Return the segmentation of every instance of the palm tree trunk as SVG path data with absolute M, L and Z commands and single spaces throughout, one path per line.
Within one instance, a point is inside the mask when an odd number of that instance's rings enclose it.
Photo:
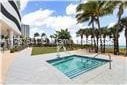
M 88 37 L 86 37 L 86 46 L 88 43 Z
M 102 41 L 101 34 L 101 30 L 100 25 L 99 16 L 97 16 L 98 29 L 100 29 L 99 32 L 100 41 L 101 53 L 102 51 Z
M 114 47 L 114 54 L 116 53 L 116 49 L 115 46 L 116 48 L 115 39 L 115 35 L 113 39 Z
M 95 39 L 95 32 L 94 34 L 95 31 L 94 22 L 92 22 L 92 26 L 93 30 L 92 33 L 93 31 L 94 43 L 95 52 L 98 52 Z
M 92 52 L 93 45 L 92 42 L 92 36 L 91 39 L 91 47 L 90 52 Z
M 87 44 L 87 36 L 86 38 L 86 46 Z
M 103 52 L 105 53 L 105 41 L 106 39 L 104 37 L 104 46 L 103 50 L 104 48 Z
M 119 16 L 118 21 L 118 27 L 117 25 L 115 36 L 115 40 L 114 45 L 115 43 L 114 47 L 115 45 L 114 49 L 115 47 L 114 52 L 115 50 L 114 54 L 116 55 L 119 55 L 119 42 L 118 37 L 119 39 L 119 33 L 118 35 L 120 24 L 121 16 Z
M 97 44 L 96 49 L 96 53 L 98 53 L 98 37 L 97 39 Z
M 81 36 L 81 47 L 83 43 L 82 41 L 83 39 Z
M 53 46 L 53 39 L 51 37 L 51 46 Z
M 125 32 L 126 44 L 126 51 L 125 56 L 127 56 L 127 28 L 126 26 Z
M 115 49 L 114 53 L 115 55 L 119 55 L 119 45 L 118 40 L 118 36 L 116 35 L 114 43 L 114 51 Z

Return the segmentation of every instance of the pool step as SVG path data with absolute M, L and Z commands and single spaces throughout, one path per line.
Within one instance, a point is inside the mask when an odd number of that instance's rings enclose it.
M 99 67 L 99 64 L 98 66 L 90 68 L 86 70 L 82 70 L 82 71 L 74 75 L 73 75 L 70 77 L 71 79 L 79 75 L 89 71 L 90 70 L 94 69 L 95 68 Z
M 97 66 L 95 66 L 91 68 L 87 68 L 81 69 L 79 70 L 78 68 L 78 70 L 74 72 L 70 72 L 72 73 L 67 75 L 69 78 L 73 78 L 79 75 L 92 69 L 96 67 Z
M 80 68 L 70 72 L 66 73 L 66 75 L 70 77 L 76 74 L 82 72 L 80 71 L 84 71 L 88 69 L 88 67 L 84 68 Z M 90 68 L 90 67 L 89 66 L 89 68 Z
M 95 68 L 100 67 L 98 66 L 103 65 L 101 63 L 97 63 L 93 65 L 85 68 L 76 69 L 70 72 L 65 73 L 65 75 L 66 75 L 70 78 L 72 79 L 73 78 L 79 75 L 92 69 Z

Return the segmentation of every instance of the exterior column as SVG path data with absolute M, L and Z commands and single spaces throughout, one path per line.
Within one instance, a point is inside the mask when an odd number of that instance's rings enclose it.
M 13 48 L 13 39 L 14 33 L 11 29 L 9 33 L 10 44 L 10 48 Z

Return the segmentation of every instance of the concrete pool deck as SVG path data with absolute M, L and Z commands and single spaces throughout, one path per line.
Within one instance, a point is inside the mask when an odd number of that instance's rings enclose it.
M 0 64 L 0 69 L 1 67 L 0 74 L 0 84 L 3 82 L 6 77 L 6 74 L 10 66 L 16 57 L 16 56 L 19 52 L 12 53 L 11 54 L 9 50 L 5 51 L 2 51 L 0 54 L 1 57 L 0 58 L 1 63 Z
M 127 57 L 110 55 L 112 56 L 112 68 L 110 71 L 109 66 L 109 64 L 108 63 L 104 65 L 90 71 L 80 75 L 72 79 L 70 79 L 61 72 L 51 65 L 46 62 L 46 60 L 48 60 L 56 58 L 56 53 L 52 53 L 46 54 L 41 55 L 31 56 L 31 48 L 29 48 L 22 51 L 17 54 L 15 59 L 9 68 L 7 73 L 6 78 L 4 83 L 7 84 L 118 84 L 116 85 L 123 84 L 127 84 Z M 65 52 L 67 53 L 61 52 L 60 54 L 65 56 L 73 54 L 92 56 L 97 55 L 86 52 L 85 50 L 75 50 L 77 51 L 73 51 Z M 100 55 L 96 58 L 109 59 L 109 57 L 104 55 Z

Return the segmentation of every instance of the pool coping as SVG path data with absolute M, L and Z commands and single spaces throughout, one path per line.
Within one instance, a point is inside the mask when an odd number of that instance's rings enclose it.
M 62 57 L 58 57 L 53 59 L 48 60 L 45 62 L 50 62 L 63 59 L 63 58 L 67 58 L 73 56 L 85 58 L 98 60 L 102 60 L 107 62 L 111 62 L 113 60 L 99 58 L 92 57 L 84 56 L 74 54 L 72 55 Z

